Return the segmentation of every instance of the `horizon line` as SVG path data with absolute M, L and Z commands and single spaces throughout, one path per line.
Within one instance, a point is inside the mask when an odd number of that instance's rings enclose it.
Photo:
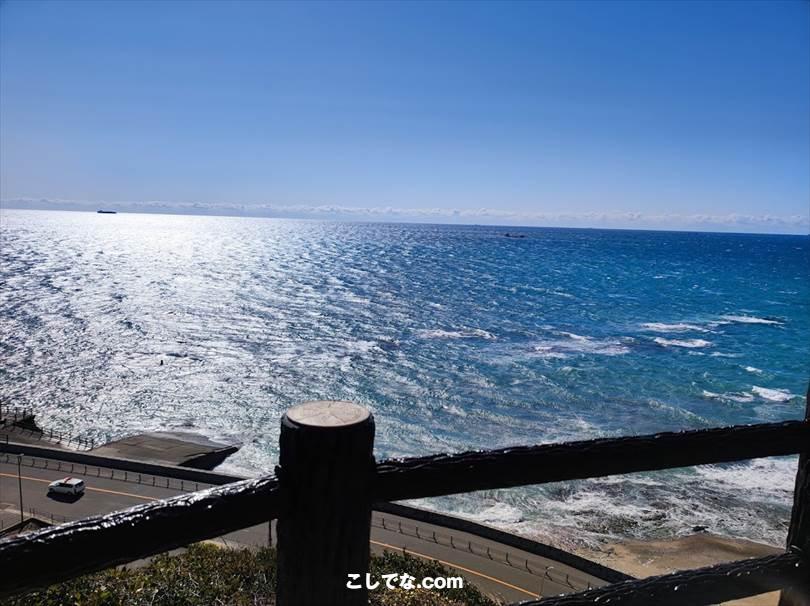
M 211 204 L 152 201 L 132 202 L 89 202 L 85 201 L 20 198 L 0 200 L 0 210 L 22 210 L 80 212 L 96 213 L 100 210 L 113 210 L 121 214 L 228 217 L 239 218 L 278 219 L 348 223 L 377 223 L 482 227 L 568 229 L 694 233 L 806 236 L 810 235 L 810 213 L 806 219 L 800 216 L 748 215 L 737 213 L 728 213 L 724 215 L 685 214 L 650 215 L 634 212 L 536 213 L 483 208 L 477 209 L 433 209 L 378 207 L 363 208 L 328 205 L 314 206 L 276 206 L 268 204 L 255 205 L 230 203 Z M 468 219 L 488 217 L 507 219 L 511 216 L 544 219 L 553 224 L 535 224 L 500 222 L 473 222 Z M 794 231 L 739 231 L 745 225 L 754 229 L 768 225 Z M 653 226 L 649 224 L 664 221 L 681 221 L 685 224 Z M 603 224 L 622 221 L 639 222 L 637 226 Z M 461 221 L 440 221 L 456 217 Z M 581 220 L 587 224 L 571 224 Z

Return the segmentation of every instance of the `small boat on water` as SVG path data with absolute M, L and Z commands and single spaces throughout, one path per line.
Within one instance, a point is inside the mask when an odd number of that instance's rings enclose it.
M 111 210 L 104 210 L 101 209 L 97 210 L 98 215 L 99 214 L 117 214 L 117 211 Z

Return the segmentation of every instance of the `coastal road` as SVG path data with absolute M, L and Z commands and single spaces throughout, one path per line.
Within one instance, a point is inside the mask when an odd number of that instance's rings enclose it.
M 552 595 L 580 590 L 605 584 L 592 576 L 560 563 L 471 534 L 386 513 L 374 512 L 372 519 L 371 546 L 374 553 L 386 551 L 404 551 L 416 557 L 439 561 L 457 571 L 487 594 L 507 602 L 523 601 L 541 595 Z M 109 512 L 207 487 L 208 485 L 159 476 L 118 471 L 108 468 L 67 463 L 56 460 L 24 456 L 19 470 L 23 494 L 22 507 L 26 514 L 34 513 L 39 517 L 60 522 Z M 6 527 L 19 521 L 19 490 L 17 456 L 0 453 L 0 525 Z M 250 547 L 267 546 L 270 533 L 268 523 L 227 534 L 217 540 L 228 545 Z M 87 487 L 85 495 L 73 502 L 47 494 L 47 483 L 69 475 L 84 479 Z

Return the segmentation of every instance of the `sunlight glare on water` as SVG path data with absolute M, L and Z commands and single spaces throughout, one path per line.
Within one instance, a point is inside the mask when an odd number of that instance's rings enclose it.
M 606 436 L 799 418 L 804 408 L 810 343 L 808 237 L 517 228 L 526 238 L 506 238 L 498 227 L 339 223 L 245 218 L 20 211 L 3 211 L 0 305 L 2 360 L 0 391 L 3 403 L 34 407 L 43 426 L 102 441 L 148 430 L 187 430 L 244 446 L 223 468 L 252 475 L 271 469 L 276 461 L 280 415 L 292 405 L 311 399 L 345 399 L 368 406 L 376 414 L 378 458 Z M 783 540 L 795 466 L 790 458 L 476 494 L 431 501 L 428 505 L 541 538 L 636 536 L 685 532 L 695 525 L 777 544 Z

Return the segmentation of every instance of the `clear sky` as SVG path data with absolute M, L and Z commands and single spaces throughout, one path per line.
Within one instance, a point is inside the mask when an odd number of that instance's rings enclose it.
M 0 8 L 0 196 L 6 206 L 46 204 L 161 210 L 491 223 L 725 229 L 808 233 L 810 222 L 810 1 L 788 2 L 687 2 L 381 3 L 3 2 Z

